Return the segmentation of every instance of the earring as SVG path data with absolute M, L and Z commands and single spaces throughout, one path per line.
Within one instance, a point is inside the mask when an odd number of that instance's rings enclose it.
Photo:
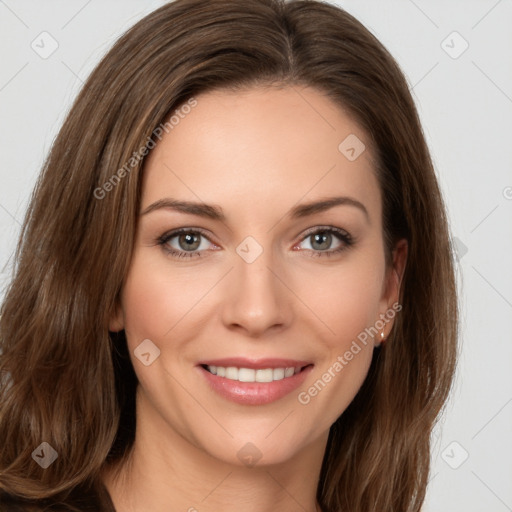
M 381 334 L 381 345 L 384 344 L 385 340 L 386 341 L 384 337 L 384 331 L 382 331 Z

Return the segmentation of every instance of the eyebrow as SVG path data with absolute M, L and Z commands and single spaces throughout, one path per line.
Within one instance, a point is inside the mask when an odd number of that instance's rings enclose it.
M 146 215 L 154 211 L 162 209 L 169 209 L 183 213 L 190 214 L 224 222 L 226 218 L 221 207 L 217 205 L 187 201 L 183 201 L 171 198 L 163 198 L 149 205 L 140 215 Z M 337 196 L 302 204 L 292 208 L 288 214 L 289 218 L 301 218 L 326 211 L 336 206 L 344 205 L 355 207 L 364 213 L 367 220 L 369 220 L 369 215 L 365 206 L 359 201 L 353 198 L 345 196 Z

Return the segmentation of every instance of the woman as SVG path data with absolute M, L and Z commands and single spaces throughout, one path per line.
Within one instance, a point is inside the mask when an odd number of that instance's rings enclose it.
M 431 430 L 450 391 L 456 355 L 457 309 L 451 247 L 443 201 L 411 95 L 395 61 L 369 31 L 342 9 L 316 1 L 238 0 L 176 0 L 145 17 L 120 38 L 86 81 L 53 146 L 30 203 L 17 252 L 17 266 L 2 308 L 0 328 L 2 381 L 0 482 L 2 510 L 231 511 L 420 511 L 428 482 Z

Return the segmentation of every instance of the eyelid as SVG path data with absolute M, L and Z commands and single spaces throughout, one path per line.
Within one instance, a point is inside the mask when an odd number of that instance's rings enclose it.
M 303 236 L 301 240 L 302 241 L 312 234 L 319 232 L 326 231 L 331 231 L 336 233 L 352 241 L 352 237 L 349 232 L 341 228 L 335 226 L 327 225 L 318 225 L 311 228 L 309 228 L 305 231 Z
M 169 239 L 173 237 L 182 233 L 187 233 L 191 232 L 200 234 L 206 238 L 213 243 L 212 237 L 210 233 L 202 228 L 194 227 L 184 227 L 172 229 L 162 234 L 158 239 L 161 240 L 165 239 Z

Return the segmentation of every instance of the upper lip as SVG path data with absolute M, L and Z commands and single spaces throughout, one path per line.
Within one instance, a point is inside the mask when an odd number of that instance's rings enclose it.
M 230 358 L 226 358 L 206 360 L 199 363 L 201 365 L 227 367 L 233 367 L 255 369 L 278 368 L 297 367 L 303 367 L 312 364 L 310 361 L 297 360 L 293 359 L 274 358 L 251 359 L 240 357 L 234 357 Z

